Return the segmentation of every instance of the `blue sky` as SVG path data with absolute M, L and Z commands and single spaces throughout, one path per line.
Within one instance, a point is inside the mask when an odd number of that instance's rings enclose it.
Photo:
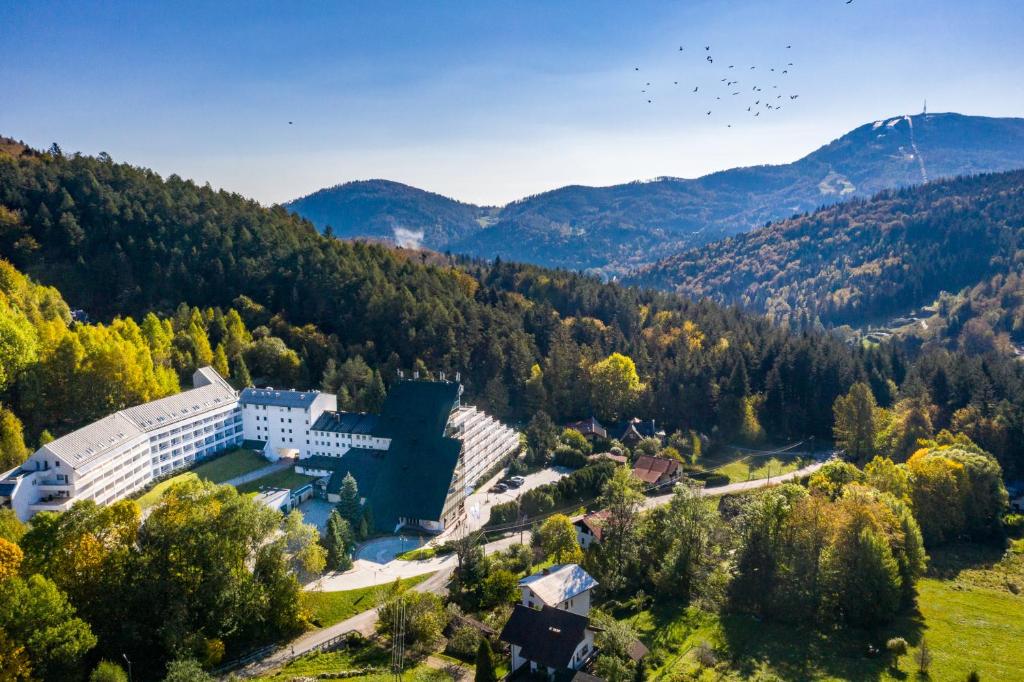
M 270 204 L 347 180 L 386 177 L 473 202 L 497 204 L 565 184 L 607 184 L 666 175 L 690 177 L 738 165 L 792 161 L 857 125 L 894 114 L 919 112 L 926 97 L 930 110 L 999 116 L 1024 116 L 1024 14 L 1017 0 L 780 0 L 645 2 L 174 2 L 61 2 L 0 0 L 0 132 L 44 148 L 56 140 L 64 149 L 98 153 L 243 193 Z M 783 109 L 752 118 L 741 104 L 755 85 L 785 94 Z M 721 76 L 741 81 L 726 93 Z

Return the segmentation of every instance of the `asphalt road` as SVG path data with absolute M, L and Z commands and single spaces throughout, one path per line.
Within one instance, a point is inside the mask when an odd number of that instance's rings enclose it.
M 244 677 L 253 677 L 270 672 L 284 665 L 293 658 L 308 652 L 335 636 L 354 630 L 366 635 L 373 634 L 377 620 L 377 609 L 373 608 L 329 627 L 305 633 L 287 645 L 280 648 L 267 658 L 246 667 L 236 673 Z M 744 492 L 770 486 L 803 477 L 813 473 L 822 467 L 825 462 L 816 462 L 800 469 L 769 478 L 738 482 L 701 490 L 702 495 L 708 497 Z M 455 568 L 456 558 L 450 555 L 434 561 L 414 562 L 403 562 L 407 564 L 422 564 L 423 572 L 437 571 L 432 576 L 414 587 L 414 591 L 428 591 L 442 594 L 446 592 L 449 579 Z M 519 543 L 520 534 L 485 544 L 485 552 L 492 553 Z M 667 504 L 672 496 L 672 492 L 646 499 L 644 507 L 648 509 Z M 523 537 L 523 542 L 530 543 L 530 535 L 527 531 Z M 333 589 L 353 589 L 340 586 Z

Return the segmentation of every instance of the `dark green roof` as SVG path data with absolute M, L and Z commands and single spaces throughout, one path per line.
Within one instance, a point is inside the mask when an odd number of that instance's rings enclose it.
M 394 528 L 400 518 L 439 520 L 461 450 L 461 441 L 445 436 L 445 428 L 451 412 L 458 404 L 460 385 L 454 382 L 399 381 L 392 386 L 385 401 L 374 435 L 390 438 L 391 443 L 385 459 L 387 465 L 380 471 L 373 493 L 366 496 L 378 527 L 386 531 Z
M 345 475 L 350 472 L 357 481 L 361 496 L 365 497 L 379 531 L 390 531 L 397 525 L 399 518 L 439 520 L 461 451 L 461 441 L 444 435 L 450 413 L 459 402 L 459 384 L 447 382 L 401 381 L 391 387 L 373 431 L 374 436 L 390 438 L 392 443 L 386 452 L 353 448 L 340 457 L 315 456 L 302 460 L 303 465 L 325 469 L 333 472 L 328 484 L 328 492 L 338 492 Z

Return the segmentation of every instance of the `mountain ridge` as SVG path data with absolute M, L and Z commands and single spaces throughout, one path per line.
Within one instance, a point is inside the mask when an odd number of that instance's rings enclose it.
M 595 271 L 608 277 L 620 276 L 670 255 L 781 219 L 854 197 L 869 197 L 884 189 L 896 188 L 944 177 L 1024 168 L 1024 119 L 941 114 L 898 115 L 863 124 L 791 163 L 726 169 L 695 178 L 662 177 L 606 186 L 569 185 L 518 199 L 500 208 L 475 206 L 427 192 L 464 208 L 459 230 L 448 230 L 450 236 L 431 239 L 431 223 L 403 222 L 405 228 L 424 231 L 424 246 L 486 258 L 499 257 L 554 267 Z M 333 218 L 323 212 L 315 213 L 297 200 L 284 205 L 319 225 L 333 224 L 336 236 L 389 236 L 374 226 L 382 223 L 390 226 L 401 221 L 388 213 L 386 202 L 379 205 L 381 213 L 365 217 L 369 226 L 360 233 L 358 222 L 340 212 Z M 399 201 L 398 218 L 413 217 Z M 340 235 L 334 221 L 349 226 Z

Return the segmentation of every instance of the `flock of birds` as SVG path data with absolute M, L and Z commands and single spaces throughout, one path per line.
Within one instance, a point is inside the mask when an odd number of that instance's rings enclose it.
M 703 101 L 711 102 L 704 116 L 710 117 L 715 113 L 716 107 L 715 102 L 727 101 L 733 98 L 740 98 L 740 102 L 747 105 L 744 112 L 740 106 L 740 112 L 756 119 L 763 113 L 767 114 L 781 110 L 784 104 L 798 100 L 799 94 L 790 93 L 778 83 L 785 83 L 785 78 L 794 67 L 793 61 L 784 61 L 775 66 L 758 69 L 758 65 L 742 66 L 729 63 L 723 72 L 724 76 L 718 81 L 717 90 L 703 86 L 703 95 L 708 98 Z M 641 90 L 648 104 L 655 104 L 655 99 L 651 82 L 647 80 Z M 710 45 L 703 46 L 704 62 L 711 67 L 715 64 L 715 58 Z M 701 96 L 702 86 L 698 84 L 688 93 L 692 96 Z M 761 74 L 767 74 L 769 81 L 780 81 L 767 83 L 763 86 L 756 81 L 762 81 Z M 680 82 L 675 79 L 672 83 L 672 88 L 678 88 Z M 687 53 L 686 46 L 679 46 L 678 52 Z M 739 76 L 745 71 L 749 74 L 750 78 Z M 785 50 L 791 50 L 793 45 L 786 45 Z M 633 71 L 640 72 L 640 67 L 636 66 Z M 732 128 L 732 123 L 727 121 L 726 126 Z
M 725 127 L 733 128 L 733 116 L 737 114 L 747 116 L 752 119 L 759 119 L 762 114 L 768 115 L 783 109 L 784 104 L 794 103 L 801 96 L 784 87 L 788 77 L 795 64 L 787 59 L 791 53 L 785 52 L 787 58 L 778 62 L 775 66 L 759 65 L 742 66 L 728 63 L 717 84 L 708 87 L 706 82 L 695 84 L 689 94 L 690 98 L 703 96 L 702 102 L 707 109 L 704 115 L 710 117 L 724 109 L 729 119 Z M 702 51 L 698 48 L 687 50 L 686 46 L 680 45 L 677 53 L 690 54 L 694 52 L 703 55 L 702 63 L 714 68 L 716 61 L 711 45 L 704 45 Z M 655 104 L 654 86 L 651 81 L 646 81 L 640 91 L 648 104 Z M 679 89 L 680 81 L 673 80 L 670 89 Z M 844 0 L 846 5 L 852 4 L 855 0 Z M 633 70 L 638 73 L 642 70 L 637 65 Z M 786 45 L 785 50 L 792 50 L 792 45 Z M 738 101 L 740 106 L 733 106 Z

